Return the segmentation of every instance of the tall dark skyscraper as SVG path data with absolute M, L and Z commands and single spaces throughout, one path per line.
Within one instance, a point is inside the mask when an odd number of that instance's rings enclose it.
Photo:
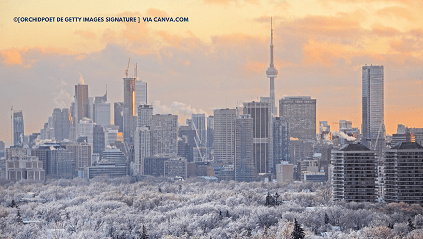
M 243 103 L 244 107 L 243 110 L 243 114 L 249 114 L 253 120 L 253 150 L 255 167 L 256 173 L 270 173 L 273 166 L 273 156 L 272 127 L 271 121 L 272 123 L 271 108 L 270 110 L 271 104 L 264 102 L 247 102 Z
M 14 145 L 17 146 L 23 146 L 24 140 L 24 127 L 23 114 L 21 110 L 17 110 L 13 112 L 13 135 Z
M 55 140 L 56 142 L 60 142 L 65 139 L 69 139 L 70 125 L 70 120 L 69 109 L 66 108 L 62 109 L 56 108 L 53 111 L 53 116 L 52 114 L 54 133 Z
M 114 125 L 119 127 L 118 132 L 123 132 L 123 102 L 115 102 L 114 105 Z
M 270 65 L 266 72 L 267 78 L 271 79 L 270 80 L 270 99 L 271 107 L 270 105 L 271 114 L 273 115 L 277 115 L 277 110 L 275 106 L 275 101 L 274 82 L 274 78 L 276 78 L 278 73 L 278 72 L 274 66 L 273 57 L 273 34 L 272 21 L 272 17 L 271 20 L 271 36 L 270 55 Z
M 285 97 L 279 101 L 279 115 L 287 120 L 289 124 L 290 130 L 290 136 L 297 139 L 314 140 L 316 139 L 316 99 L 311 99 L 310 96 L 300 96 L 296 97 Z
M 234 164 L 235 174 L 235 180 L 249 182 L 254 181 L 255 177 L 254 163 L 253 156 L 253 120 L 250 115 L 243 114 L 238 117 L 235 121 L 235 160 Z
M 98 153 L 100 156 L 101 159 L 103 155 L 103 151 L 105 150 L 105 134 L 103 126 L 99 125 L 94 125 L 93 130 L 93 153 Z
M 376 150 L 379 157 L 382 157 L 382 149 L 384 144 L 385 138 L 384 111 L 384 73 L 383 66 L 371 66 L 362 66 L 362 143 L 372 150 Z
M 75 109 L 74 107 L 75 113 L 75 119 L 73 120 L 77 121 L 74 123 L 77 129 L 78 134 L 78 125 L 79 121 L 85 117 L 89 118 L 89 109 L 88 104 L 89 106 L 88 93 L 88 85 L 80 84 L 76 85 L 75 86 Z
M 278 164 L 283 161 L 289 162 L 290 160 L 290 150 L 289 145 L 290 141 L 289 124 L 288 122 L 285 118 L 281 117 L 274 117 L 272 130 L 273 128 L 273 155 L 274 159 L 273 166 L 274 174 L 276 169 L 276 164 Z
M 135 89 L 135 82 L 136 78 L 123 78 L 124 82 L 124 93 L 123 116 L 123 134 L 124 142 L 132 142 L 135 128 L 134 119 L 136 114 Z

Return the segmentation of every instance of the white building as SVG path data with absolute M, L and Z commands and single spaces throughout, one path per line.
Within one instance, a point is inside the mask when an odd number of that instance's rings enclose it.
M 218 109 L 214 110 L 214 137 L 213 141 L 214 151 L 214 160 L 230 164 L 234 163 L 235 138 L 235 129 L 236 109 L 231 109 L 228 108 L 224 109 Z
M 178 115 L 165 114 L 161 115 L 157 114 L 152 116 L 151 135 L 152 133 L 152 156 L 162 156 L 177 157 L 177 146 L 178 124 Z
M 134 175 L 144 175 L 144 159 L 151 156 L 151 132 L 149 127 L 137 127 L 134 137 L 134 152 L 135 150 L 134 158 L 134 164 L 133 171 Z
M 87 144 L 93 145 L 93 128 L 94 124 L 92 120 L 88 118 L 83 118 L 83 119 L 79 121 L 78 132 L 78 137 L 81 137 L 86 136 L 88 140 Z
M 101 103 L 95 103 L 94 111 L 95 117 L 94 115 L 95 123 L 98 125 L 102 126 L 106 126 L 111 124 L 111 112 L 110 103 L 103 102 Z
M 204 113 L 202 114 L 192 114 L 192 128 L 197 131 L 196 132 L 197 137 L 196 138 L 199 147 L 200 146 L 205 147 L 206 145 L 207 138 L 206 133 L 206 127 L 205 123 L 206 121 L 206 117 Z

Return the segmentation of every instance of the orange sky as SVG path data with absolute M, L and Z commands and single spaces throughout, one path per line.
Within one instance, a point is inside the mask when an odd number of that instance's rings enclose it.
M 328 121 L 336 131 L 339 119 L 353 120 L 353 127 L 361 127 L 361 66 L 365 64 L 384 65 L 385 73 L 385 121 L 387 133 L 392 134 L 399 123 L 412 127 L 422 127 L 422 99 L 423 21 L 420 16 L 423 9 L 423 3 L 418 1 L 336 0 L 297 1 L 227 0 L 181 1 L 109 1 L 15 1 L 0 1 L 0 112 L 0 140 L 10 142 L 10 106 L 24 111 L 25 134 L 38 132 L 56 107 L 68 107 L 74 94 L 74 86 L 82 75 L 89 87 L 90 96 L 103 95 L 107 83 L 109 91 L 109 102 L 123 101 L 122 78 L 130 56 L 132 63 L 138 62 L 139 77 L 149 83 L 149 99 L 163 110 L 170 110 L 172 103 L 181 102 L 190 112 L 203 111 L 211 115 L 214 108 L 234 107 L 240 102 L 252 100 L 269 94 L 268 81 L 265 76 L 265 71 L 269 63 L 270 17 L 274 19 L 275 66 L 280 71 L 275 83 L 276 98 L 293 95 L 309 95 L 317 99 L 317 120 Z M 85 23 L 81 22 L 65 23 L 15 23 L 13 17 L 59 17 L 134 16 L 143 18 L 148 16 L 189 17 L 189 23 Z

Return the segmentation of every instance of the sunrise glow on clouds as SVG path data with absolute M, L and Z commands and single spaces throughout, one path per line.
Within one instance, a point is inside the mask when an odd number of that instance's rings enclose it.
M 206 0 L 202 1 L 128 1 L 124 2 L 84 1 L 61 2 L 57 1 L 39 1 L 32 3 L 25 1 L 1 1 L 0 6 L 0 48 L 1 116 L 0 140 L 10 141 L 10 106 L 23 110 L 26 134 L 38 132 L 56 107 L 68 106 L 81 73 L 89 86 L 89 96 L 103 95 L 108 84 L 109 102 L 123 101 L 123 90 L 122 77 L 131 56 L 131 71 L 134 63 L 138 63 L 138 76 L 149 84 L 149 99 L 169 106 L 176 101 L 185 103 L 210 114 L 214 108 L 234 107 L 240 102 L 253 100 L 269 94 L 268 80 L 264 75 L 269 63 L 270 27 L 270 17 L 273 17 L 275 61 L 279 74 L 275 82 L 276 98 L 293 95 L 309 95 L 317 99 L 317 120 L 327 120 L 335 131 L 338 126 L 332 123 L 341 119 L 352 120 L 354 127 L 361 127 L 361 68 L 364 64 L 385 65 L 385 123 L 389 134 L 395 133 L 398 122 L 411 127 L 422 127 L 422 99 L 423 21 L 420 16 L 423 9 L 423 4 L 416 1 L 369 1 L 319 0 L 311 1 Z M 165 17 L 189 17 L 188 23 L 96 23 L 92 22 L 56 23 L 15 23 L 12 18 L 21 16 L 84 17 L 108 16 Z

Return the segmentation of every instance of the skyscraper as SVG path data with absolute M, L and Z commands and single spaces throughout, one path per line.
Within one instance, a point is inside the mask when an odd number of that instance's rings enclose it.
M 207 148 L 208 158 L 211 160 L 213 160 L 214 156 L 213 158 L 214 152 L 213 154 L 213 149 L 214 141 L 213 143 L 214 135 L 214 116 L 208 116 L 207 119 Z
M 235 173 L 235 180 L 249 182 L 254 181 L 255 175 L 253 155 L 253 120 L 250 115 L 241 114 L 235 121 L 235 161 L 234 165 Z
M 132 142 L 133 138 L 134 130 L 134 116 L 136 115 L 135 90 L 135 79 L 137 78 L 123 78 L 124 82 L 124 92 L 123 115 L 123 132 L 124 142 Z
M 75 86 L 75 107 L 74 109 L 75 113 L 75 117 L 74 121 L 77 123 L 75 125 L 77 130 L 77 134 L 79 134 L 79 130 L 78 125 L 79 121 L 83 119 L 84 117 L 89 118 L 89 108 L 88 89 L 88 85 L 80 84 L 76 85 Z
M 362 66 L 362 143 L 371 149 L 376 150 L 379 157 L 382 157 L 382 149 L 384 144 L 385 136 L 384 113 L 384 73 L 383 66 L 371 66 Z
M 94 125 L 93 128 L 93 153 L 98 153 L 100 156 L 101 159 L 103 155 L 103 151 L 105 150 L 106 143 L 105 145 L 105 134 L 103 126 L 99 125 Z
M 205 120 L 206 118 L 204 113 L 202 114 L 192 114 L 192 121 L 194 129 L 195 130 L 198 137 L 196 140 L 200 142 L 198 142 L 198 146 L 205 147 L 206 145 L 206 129 Z
M 134 174 L 137 175 L 144 175 L 144 159 L 151 156 L 151 134 L 150 127 L 142 126 L 144 127 L 137 127 L 134 138 Z
M 253 120 L 253 156 L 255 167 L 256 173 L 268 173 L 272 171 L 273 165 L 273 159 L 272 122 L 271 104 L 267 102 L 257 102 L 253 101 L 243 103 L 243 114 L 249 114 Z
M 236 109 L 231 109 L 225 108 L 227 109 L 218 109 L 214 110 L 214 160 L 228 164 L 234 164 L 234 155 L 235 129 Z
M 138 109 L 137 122 L 137 126 L 140 127 L 151 126 L 152 117 L 153 113 L 153 106 L 151 105 L 142 104 L 138 106 L 137 111 Z
M 87 118 L 83 118 L 83 119 L 79 121 L 78 128 L 79 128 L 78 132 L 78 138 L 81 137 L 87 137 L 87 142 L 89 145 L 93 145 L 93 132 L 94 124 L 91 119 Z
M 151 145 L 152 143 L 152 156 L 168 156 L 173 157 L 177 156 L 177 147 L 178 125 L 178 116 L 169 114 L 167 115 L 161 115 L 157 114 L 152 116 L 152 124 L 151 128 L 152 140 Z
M 23 146 L 24 140 L 24 127 L 23 114 L 21 110 L 15 110 L 13 113 L 13 135 L 14 145 L 17 146 Z
M 277 115 L 277 110 L 275 106 L 275 101 L 274 82 L 274 78 L 276 78 L 278 73 L 279 72 L 275 69 L 273 59 L 273 34 L 272 21 L 272 17 L 271 20 L 271 36 L 270 55 L 270 65 L 266 72 L 267 78 L 271 79 L 270 80 L 270 98 L 271 104 L 270 108 L 272 116 L 273 115 Z
M 105 96 L 96 96 L 94 101 L 93 110 L 94 111 L 93 116 L 93 120 L 97 125 L 106 126 L 110 125 L 111 124 L 110 119 L 110 111 L 111 111 L 110 107 L 110 103 L 107 103 L 107 90 Z
M 137 108 L 138 113 L 137 116 L 137 126 L 134 137 L 134 166 L 133 171 L 135 175 L 144 175 L 144 158 L 151 156 L 151 143 L 152 137 L 150 128 L 152 125 L 152 121 L 153 109 L 152 105 L 140 104 Z
M 279 116 L 284 117 L 288 121 L 290 129 L 290 136 L 297 139 L 314 140 L 316 139 L 316 99 L 313 99 L 309 96 L 300 96 L 296 97 L 285 97 L 279 101 Z
M 282 162 L 283 161 L 289 162 L 290 160 L 290 146 L 289 148 L 290 141 L 289 124 L 285 118 L 281 117 L 274 117 L 272 131 L 273 129 L 273 158 L 274 156 L 273 164 L 273 168 L 274 172 L 272 173 L 276 173 L 276 165 Z
M 118 130 L 118 132 L 123 132 L 123 102 L 115 102 L 114 105 L 114 125 L 119 127 Z
M 53 110 L 52 121 L 53 119 L 54 137 L 56 142 L 60 142 L 64 140 L 65 139 L 69 139 L 69 135 L 71 124 L 70 120 L 69 109 L 66 108 L 62 109 L 56 108 Z
M 139 105 L 147 104 L 147 83 L 142 81 L 137 78 L 136 77 L 135 84 L 135 96 L 136 108 L 137 110 Z

